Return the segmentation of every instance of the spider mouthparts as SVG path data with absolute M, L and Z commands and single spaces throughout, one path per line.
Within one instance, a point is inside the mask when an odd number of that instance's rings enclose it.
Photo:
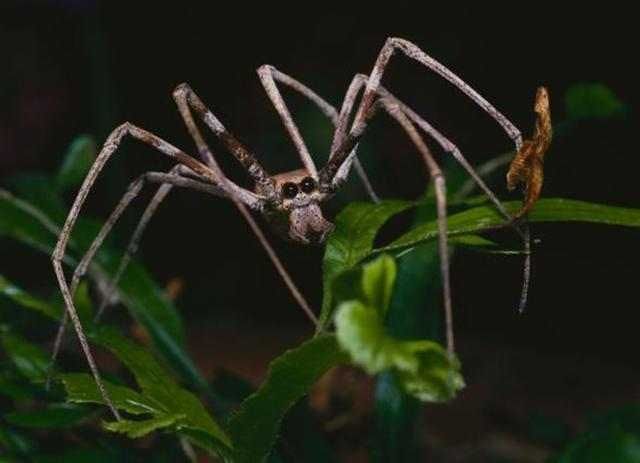
M 314 244 L 318 244 L 322 243 L 333 229 L 334 225 L 323 217 L 321 209 L 317 203 L 312 203 L 307 206 L 295 208 L 291 211 L 289 218 L 290 227 L 289 234 L 292 239 L 303 243 Z

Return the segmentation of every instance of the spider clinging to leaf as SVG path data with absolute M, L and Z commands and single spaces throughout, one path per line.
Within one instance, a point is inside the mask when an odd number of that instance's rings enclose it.
M 84 181 L 71 208 L 52 256 L 54 269 L 66 306 L 65 318 L 58 333 L 54 349 L 54 359 L 59 349 L 66 321 L 70 317 L 100 392 L 117 420 L 119 416 L 105 389 L 74 306 L 73 295 L 99 247 L 121 215 L 148 182 L 161 184 L 144 212 L 98 311 L 98 317 L 109 301 L 117 283 L 138 245 L 145 227 L 160 204 L 174 186 L 193 189 L 231 200 L 248 222 L 295 298 L 310 319 L 316 322 L 315 316 L 293 282 L 249 211 L 260 212 L 282 237 L 304 244 L 319 244 L 325 240 L 334 226 L 323 217 L 322 206 L 346 181 L 352 168 L 356 169 L 373 201 L 378 200 L 357 157 L 357 148 L 370 120 L 378 113 L 385 112 L 399 125 L 414 144 L 433 182 L 436 199 L 440 264 L 443 283 L 443 302 L 445 314 L 447 347 L 450 353 L 454 351 L 447 234 L 446 195 L 445 178 L 419 131 L 423 131 L 459 162 L 504 218 L 523 238 L 528 250 L 528 232 L 513 222 L 512 217 L 454 144 L 407 105 L 381 86 L 381 80 L 393 54 L 399 52 L 438 74 L 451 83 L 495 119 L 515 144 L 516 151 L 521 153 L 523 143 L 520 131 L 496 108 L 454 73 L 409 41 L 398 38 L 389 38 L 382 48 L 369 76 L 358 74 L 352 79 L 339 110 L 299 81 L 269 65 L 261 66 L 257 71 L 259 78 L 294 144 L 302 164 L 301 169 L 275 175 L 269 174 L 251 151 L 233 136 L 187 84 L 180 84 L 173 92 L 174 100 L 197 149 L 197 159 L 154 134 L 129 123 L 120 124 L 108 137 Z M 147 172 L 134 180 L 97 235 L 68 282 L 62 264 L 71 232 L 86 198 L 101 170 L 127 136 L 148 145 L 174 161 L 176 165 L 167 172 Z M 276 83 L 290 87 L 314 103 L 334 124 L 334 133 L 327 163 L 318 170 Z M 243 188 L 225 176 L 197 126 L 194 115 L 211 130 L 244 168 L 255 185 L 253 191 Z

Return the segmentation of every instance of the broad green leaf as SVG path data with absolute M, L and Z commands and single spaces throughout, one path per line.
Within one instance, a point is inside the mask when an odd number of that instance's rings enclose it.
M 229 420 L 228 427 L 235 449 L 233 462 L 238 463 L 255 463 L 265 461 L 277 437 L 281 422 L 286 413 L 326 371 L 339 364 L 346 362 L 348 358 L 339 348 L 335 337 L 331 335 L 320 335 L 281 355 L 271 363 L 266 379 L 259 389 L 242 403 L 239 409 Z
M 28 428 L 44 428 L 53 429 L 68 428 L 82 423 L 96 412 L 89 408 L 71 404 L 50 404 L 46 408 L 30 411 L 24 411 L 8 413 L 3 416 L 7 422 L 16 426 Z
M 352 360 L 370 374 L 375 374 L 390 370 L 396 373 L 403 387 L 407 393 L 425 402 L 436 402 L 450 400 L 464 385 L 457 360 L 450 359 L 446 351 L 438 344 L 432 341 L 400 341 L 386 334 L 381 318 L 375 308 L 366 306 L 361 301 L 348 301 L 340 304 L 336 313 L 336 334 L 341 347 L 349 353 Z
M 365 203 L 351 203 L 337 216 L 334 229 L 327 242 L 323 262 L 323 297 L 322 308 L 319 320 L 319 331 L 325 329 L 330 321 L 334 302 L 332 295 L 332 287 L 334 279 L 341 273 L 351 268 L 367 256 L 371 251 L 375 237 L 378 231 L 390 217 L 410 207 L 413 203 L 405 201 L 384 201 L 377 204 Z
M 102 378 L 102 380 L 115 407 L 130 414 L 137 415 L 154 413 L 157 409 L 157 404 L 138 392 L 128 387 L 114 384 Z M 69 373 L 57 375 L 56 378 L 61 380 L 67 393 L 67 398 L 70 402 L 82 404 L 82 403 L 105 404 L 98 390 L 94 379 L 91 375 L 84 373 Z
M 569 119 L 597 118 L 601 119 L 621 115 L 626 111 L 626 107 L 618 98 L 610 88 L 603 84 L 599 83 L 579 83 L 571 86 L 567 91 L 565 97 L 565 104 L 566 114 Z
M 106 423 L 105 428 L 112 431 L 124 433 L 131 437 L 140 437 L 159 428 L 169 428 L 175 432 L 186 430 L 193 430 L 209 435 L 210 444 L 217 449 L 215 453 L 225 455 L 230 452 L 231 442 L 227 435 L 215 422 L 206 411 L 196 396 L 177 385 L 164 369 L 148 352 L 110 329 L 103 327 L 91 336 L 94 340 L 113 352 L 132 372 L 141 390 L 140 392 L 127 387 L 105 382 L 115 407 L 134 415 L 144 415 L 149 417 L 145 419 Z M 92 377 L 86 374 L 66 374 L 60 376 L 67 392 L 69 401 L 79 403 L 104 403 Z
M 0 327 L 0 342 L 9 359 L 13 362 L 20 374 L 32 381 L 43 381 L 46 377 L 47 371 L 50 361 L 50 356 L 37 346 L 29 342 L 17 334 L 5 328 Z
M 603 205 L 574 200 L 553 198 L 555 199 L 540 199 L 529 216 L 530 222 L 583 222 L 634 227 L 640 227 L 640 209 L 634 209 Z M 448 234 L 453 236 L 480 232 L 484 230 L 503 225 L 505 220 L 489 205 L 483 205 L 452 215 L 448 217 Z M 417 226 L 387 246 L 375 250 L 376 252 L 398 250 L 424 243 L 437 237 L 437 221 L 431 221 Z M 516 212 L 520 206 L 520 202 L 503 203 L 509 212 Z
M 75 138 L 70 145 L 61 165 L 56 175 L 55 182 L 60 191 L 79 186 L 83 180 L 94 161 L 97 153 L 97 146 L 95 140 L 91 137 L 87 135 L 82 135 Z

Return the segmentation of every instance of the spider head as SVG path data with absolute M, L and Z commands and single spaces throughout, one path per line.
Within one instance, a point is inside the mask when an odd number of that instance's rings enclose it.
M 323 242 L 333 228 L 333 224 L 324 218 L 320 204 L 326 197 L 325 193 L 320 192 L 316 181 L 308 173 L 305 169 L 301 169 L 273 176 L 277 194 L 277 199 L 272 206 L 264 210 L 264 215 L 278 233 L 288 239 L 304 244 L 319 244 Z

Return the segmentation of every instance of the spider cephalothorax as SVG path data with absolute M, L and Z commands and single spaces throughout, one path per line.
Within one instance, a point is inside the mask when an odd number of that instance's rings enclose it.
M 263 209 L 263 215 L 272 226 L 275 231 L 284 238 L 305 244 L 321 244 L 333 228 L 333 224 L 324 218 L 320 205 L 323 200 L 327 199 L 327 194 L 320 191 L 318 183 L 305 168 L 296 170 L 272 176 L 276 194 L 275 200 Z M 259 186 L 255 188 L 257 194 L 263 194 L 263 188 Z

